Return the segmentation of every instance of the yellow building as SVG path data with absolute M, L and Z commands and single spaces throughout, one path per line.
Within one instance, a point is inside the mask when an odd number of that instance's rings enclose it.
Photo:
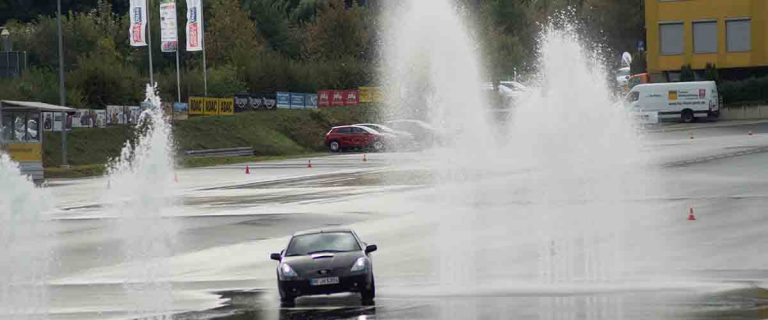
M 690 64 L 693 70 L 703 70 L 708 62 L 726 71 L 742 71 L 762 67 L 768 67 L 768 0 L 645 0 L 647 43 L 647 66 L 653 82 L 674 81 L 678 77 L 682 66 Z

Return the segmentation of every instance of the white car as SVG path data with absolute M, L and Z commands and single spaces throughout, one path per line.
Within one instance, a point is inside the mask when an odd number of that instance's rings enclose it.
M 398 130 L 393 129 L 387 126 L 379 124 L 367 123 L 361 124 L 355 124 L 355 126 L 360 126 L 369 128 L 377 131 L 381 133 L 391 135 L 395 137 L 394 141 L 395 141 L 397 148 L 404 148 L 409 149 L 415 147 L 417 144 L 414 135 L 406 131 Z
M 414 138 L 418 146 L 423 147 L 430 147 L 436 144 L 442 144 L 445 136 L 441 131 L 433 127 L 429 124 L 423 121 L 410 119 L 400 119 L 396 120 L 392 120 L 385 123 L 387 126 L 396 130 L 410 133 Z
M 623 67 L 616 71 L 616 80 L 619 88 L 627 88 L 628 86 L 628 82 L 631 76 L 630 67 Z

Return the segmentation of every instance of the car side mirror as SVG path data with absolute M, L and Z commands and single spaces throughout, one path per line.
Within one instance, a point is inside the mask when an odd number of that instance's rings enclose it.
M 270 257 L 272 260 L 281 261 L 281 254 L 277 253 L 271 253 Z
M 373 252 L 377 250 L 377 245 L 373 244 L 369 245 L 367 245 L 365 249 L 365 253 L 367 254 Z

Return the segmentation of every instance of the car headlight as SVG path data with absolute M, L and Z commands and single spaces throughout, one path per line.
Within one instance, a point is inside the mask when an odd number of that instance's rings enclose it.
M 283 263 L 279 268 L 281 279 L 295 278 L 299 275 L 293 270 L 289 264 L 285 263 Z
M 366 270 L 368 263 L 368 259 L 365 257 L 359 257 L 355 262 L 352 267 L 350 271 L 353 272 L 357 272 Z

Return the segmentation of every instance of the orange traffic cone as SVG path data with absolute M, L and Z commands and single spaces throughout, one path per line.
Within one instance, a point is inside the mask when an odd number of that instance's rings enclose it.
M 689 209 L 688 221 L 695 221 L 696 219 L 694 212 L 694 209 L 692 208 Z
M 248 165 L 246 165 L 245 172 L 245 174 L 250 174 L 250 169 Z
M 750 130 L 748 133 L 749 136 L 752 136 L 753 134 L 754 133 Z
M 311 161 L 312 160 L 308 160 L 307 168 L 312 168 L 313 167 Z
M 367 155 L 365 154 L 363 154 L 363 159 L 362 160 L 363 162 L 367 162 Z
M 692 132 L 689 132 L 689 135 L 690 139 L 694 139 L 694 136 Z

